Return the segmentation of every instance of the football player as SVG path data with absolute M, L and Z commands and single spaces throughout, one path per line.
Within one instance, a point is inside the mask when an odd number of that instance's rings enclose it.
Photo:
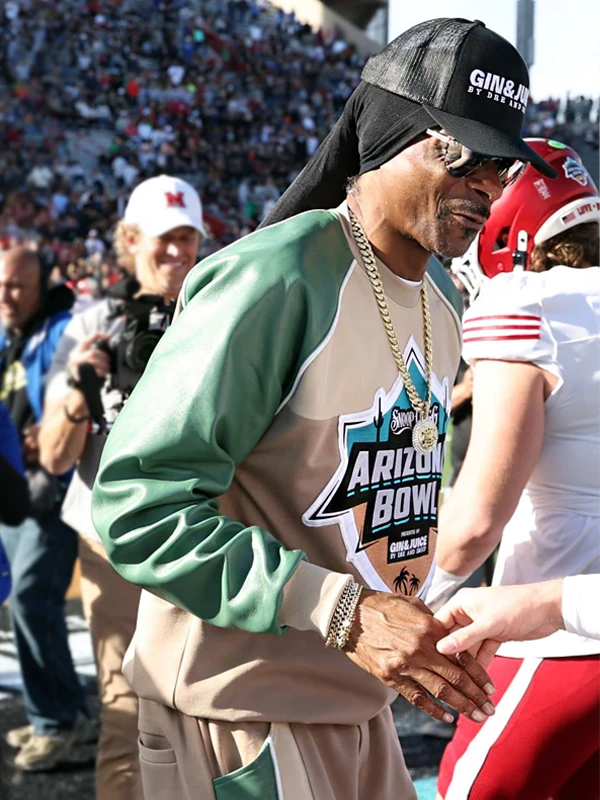
M 454 266 L 476 299 L 464 318 L 464 357 L 474 368 L 473 432 L 465 461 L 452 493 L 441 511 L 435 576 L 426 602 L 436 607 L 487 558 L 501 541 L 493 584 L 525 584 L 568 576 L 600 572 L 598 511 L 600 447 L 600 270 L 597 266 L 600 201 L 596 187 L 575 151 L 561 143 L 537 139 L 528 142 L 555 167 L 560 177 L 548 181 L 529 167 L 492 207 L 491 215 L 471 251 Z M 599 796 L 598 678 L 600 643 L 560 629 L 540 640 L 503 644 L 488 670 L 496 685 L 497 714 L 481 727 L 462 719 L 442 761 L 437 791 L 446 800 L 479 800 L 497 798 L 537 800 L 590 800 Z

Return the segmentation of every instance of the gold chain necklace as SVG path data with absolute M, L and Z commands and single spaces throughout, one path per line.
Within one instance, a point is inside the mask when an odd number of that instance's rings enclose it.
M 423 335 L 425 355 L 427 395 L 426 400 L 420 397 L 413 383 L 403 358 L 385 295 L 382 281 L 370 243 L 354 212 L 348 207 L 352 233 L 362 259 L 365 270 L 370 281 L 390 347 L 394 359 L 416 417 L 412 433 L 412 439 L 414 450 L 421 454 L 432 453 L 438 441 L 438 429 L 436 423 L 429 418 L 432 393 L 432 367 L 433 357 L 431 321 L 426 286 L 424 277 L 420 291 L 423 318 Z

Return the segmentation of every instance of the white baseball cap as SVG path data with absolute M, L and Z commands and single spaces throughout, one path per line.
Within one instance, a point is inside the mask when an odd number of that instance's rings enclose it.
M 137 225 L 148 237 L 158 237 L 175 228 L 182 226 L 191 226 L 200 232 L 203 237 L 207 235 L 203 217 L 201 200 L 196 190 L 187 182 L 178 178 L 166 175 L 162 175 L 145 180 L 139 184 L 131 194 L 124 213 L 124 223 Z

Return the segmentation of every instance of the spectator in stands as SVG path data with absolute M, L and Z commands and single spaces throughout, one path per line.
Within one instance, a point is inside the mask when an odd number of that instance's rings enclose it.
M 11 566 L 13 585 L 9 608 L 23 680 L 25 709 L 30 722 L 27 726 L 9 732 L 7 739 L 11 746 L 21 748 L 15 759 L 16 766 L 29 772 L 52 768 L 67 757 L 73 744 L 84 735 L 86 707 L 85 697 L 76 675 L 69 647 L 64 612 L 64 598 L 70 582 L 77 553 L 77 535 L 59 518 L 66 482 L 46 472 L 40 464 L 38 439 L 44 392 L 44 380 L 54 352 L 70 318 L 71 292 L 62 286 L 46 291 L 45 273 L 35 252 L 23 248 L 16 248 L 0 254 L 0 317 L 4 330 L 0 337 L 0 401 L 6 404 L 19 434 L 31 495 L 31 515 L 16 528 L 0 524 L 0 536 Z
M 84 612 L 90 627 L 98 673 L 102 725 L 96 769 L 96 800 L 142 800 L 138 763 L 137 730 L 137 699 L 121 672 L 121 665 L 135 628 L 140 590 L 120 577 L 111 566 L 91 520 L 91 489 L 107 434 L 91 433 L 88 427 L 91 410 L 81 382 L 80 366 L 92 365 L 104 384 L 100 398 L 105 416 L 112 423 L 121 409 L 128 392 L 111 385 L 111 362 L 107 353 L 95 347 L 98 342 L 114 341 L 124 330 L 126 318 L 115 310 L 115 299 L 106 299 L 72 318 L 56 353 L 48 377 L 48 388 L 40 438 L 41 462 L 53 473 L 58 474 L 78 466 L 64 503 L 63 518 L 80 533 L 79 550 L 81 562 L 81 589 Z M 205 232 L 199 196 L 190 184 L 167 176 L 160 176 L 141 183 L 132 195 L 116 233 L 115 243 L 122 261 L 135 275 L 141 286 L 140 293 L 163 296 L 166 303 L 173 303 L 186 275 L 196 262 L 201 239 Z M 150 323 L 162 325 L 165 317 L 161 312 Z
M 99 235 L 98 231 L 95 229 L 91 229 L 88 234 L 88 238 L 85 240 L 84 245 L 88 255 L 91 256 L 105 251 L 106 247 Z

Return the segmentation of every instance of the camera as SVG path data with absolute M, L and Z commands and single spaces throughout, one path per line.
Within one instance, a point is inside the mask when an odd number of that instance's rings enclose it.
M 162 296 L 139 294 L 140 284 L 133 278 L 125 278 L 109 290 L 110 319 L 125 317 L 125 329 L 114 336 L 107 342 L 99 342 L 96 346 L 106 352 L 110 356 L 111 367 L 109 380 L 111 388 L 119 390 L 123 395 L 128 396 L 139 380 L 154 350 L 172 319 L 176 304 L 165 305 Z

